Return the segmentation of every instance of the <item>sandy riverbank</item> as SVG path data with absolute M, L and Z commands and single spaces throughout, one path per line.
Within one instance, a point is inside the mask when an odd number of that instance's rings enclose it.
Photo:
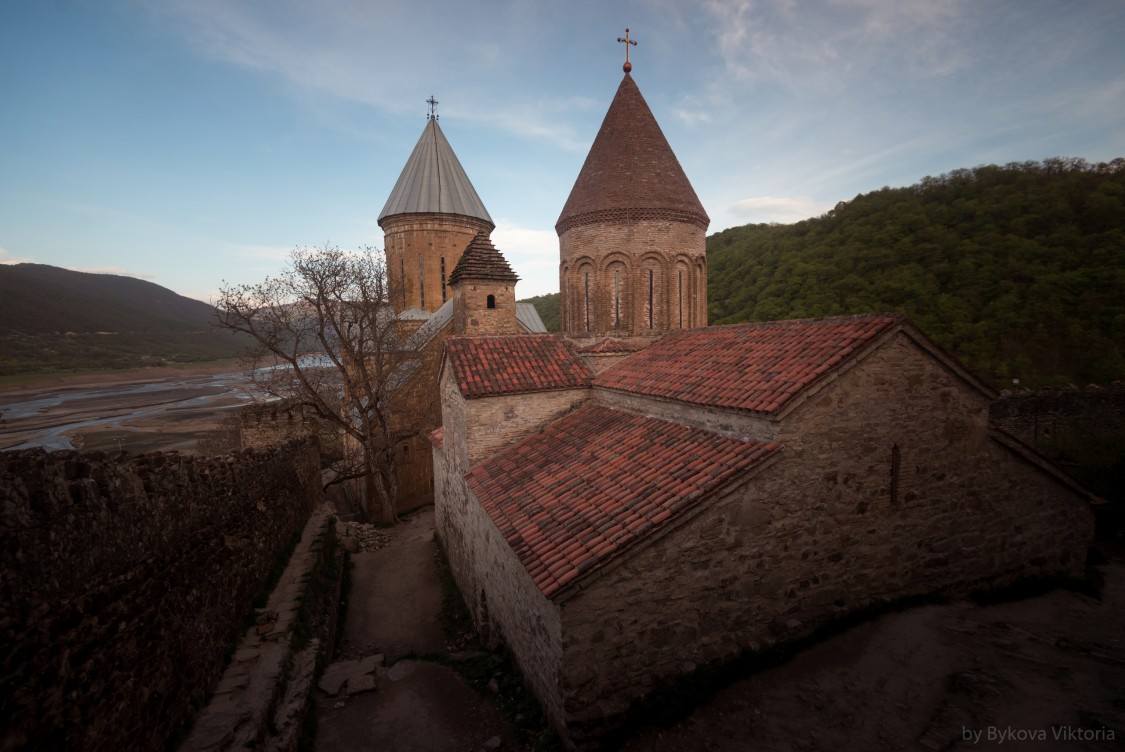
M 157 367 L 68 374 L 44 374 L 10 377 L 11 381 L 0 380 L 0 396 L 20 395 L 25 396 L 47 392 L 81 388 L 117 386 L 131 384 L 150 383 L 239 371 L 244 369 L 239 359 L 222 360 Z
M 228 451 L 231 440 L 228 423 L 237 408 L 248 402 L 247 380 L 237 360 L 230 360 L 181 366 L 56 376 L 7 385 L 0 392 L 0 450 L 40 447 L 54 449 L 150 451 L 167 449 L 216 452 Z

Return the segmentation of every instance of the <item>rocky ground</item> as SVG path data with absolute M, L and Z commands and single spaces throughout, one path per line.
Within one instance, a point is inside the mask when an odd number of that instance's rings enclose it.
M 1106 578 L 1103 600 L 1060 589 L 1036 597 L 985 607 L 966 601 L 916 608 L 883 616 L 795 654 L 790 660 L 688 701 L 698 706 L 686 716 L 666 715 L 632 731 L 615 745 L 629 752 L 707 750 L 949 750 L 987 748 L 1039 750 L 1111 750 L 1125 745 L 1125 560 L 1119 551 L 1101 568 Z M 349 527 L 343 531 L 368 550 L 357 554 L 340 659 L 356 660 L 382 653 L 376 691 L 340 697 L 319 693 L 317 750 L 416 750 L 561 749 L 517 691 L 518 677 L 495 656 L 482 652 L 443 616 L 440 563 L 433 542 L 432 510 L 424 510 L 396 528 Z

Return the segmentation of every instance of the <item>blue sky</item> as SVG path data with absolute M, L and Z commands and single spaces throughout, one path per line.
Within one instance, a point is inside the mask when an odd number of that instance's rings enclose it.
M 493 239 L 521 276 L 520 298 L 557 290 L 557 239 L 553 227 L 622 75 L 624 28 L 631 27 L 635 78 L 712 219 L 709 232 L 753 222 L 795 222 L 882 186 L 903 186 L 956 168 L 1066 156 L 1101 162 L 1125 155 L 1125 7 L 1123 0 L 854 0 L 789 1 L 597 0 L 483 0 L 469 4 L 438 0 L 16 0 L 0 6 L 0 263 L 28 261 L 137 276 L 205 301 L 225 283 L 252 283 L 280 270 L 290 248 L 328 243 L 347 249 L 383 245 L 376 218 L 425 124 L 426 98 L 435 95 L 444 132 L 497 224 Z

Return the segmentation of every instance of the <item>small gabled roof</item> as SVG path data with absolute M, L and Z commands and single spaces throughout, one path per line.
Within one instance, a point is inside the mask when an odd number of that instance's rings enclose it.
M 567 341 L 556 335 L 513 335 L 482 337 L 452 337 L 446 340 L 444 358 L 462 395 L 467 399 L 561 389 L 583 388 L 590 386 L 593 374 Z
M 571 227 L 597 222 L 655 219 L 689 222 L 706 230 L 709 218 L 656 120 L 630 74 L 625 74 L 555 226 L 559 235 Z
M 493 221 L 444 135 L 436 118 L 430 118 L 378 218 L 380 226 L 386 217 L 403 214 L 422 213 L 455 214 L 481 219 L 494 226 Z
M 596 378 L 595 386 L 707 406 L 777 415 L 793 399 L 875 343 L 882 335 L 907 322 L 901 314 L 866 315 L 729 325 L 672 331 L 645 350 L 610 367 Z
M 588 404 L 470 470 L 466 482 L 542 593 L 552 598 L 577 579 L 632 550 L 639 542 L 669 527 L 712 492 L 780 450 L 776 444 L 725 435 L 641 415 Z
M 478 232 L 467 246 L 449 277 L 448 282 L 452 285 L 458 284 L 464 279 L 485 280 L 515 283 L 520 279 L 514 272 L 508 262 L 484 232 Z

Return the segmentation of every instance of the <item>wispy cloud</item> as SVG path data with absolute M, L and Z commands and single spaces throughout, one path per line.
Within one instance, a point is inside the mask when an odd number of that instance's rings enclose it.
M 810 197 L 799 197 L 791 198 L 768 196 L 746 198 L 737 202 L 727 210 L 733 216 L 760 222 L 790 223 L 822 214 L 831 207 L 818 203 Z
M 559 248 L 557 235 L 552 231 L 536 230 L 520 227 L 508 222 L 501 220 L 497 224 L 491 236 L 494 245 L 506 255 L 513 254 L 529 257 L 537 257 L 548 256 L 557 260 Z
M 450 7 L 435 0 L 416 0 L 410 3 L 373 3 L 350 0 L 324 0 L 313 5 L 295 0 L 278 0 L 266 6 L 211 0 L 168 0 L 157 12 L 171 15 L 180 34 L 202 55 L 272 76 L 301 91 L 328 95 L 395 113 L 420 108 L 418 92 L 429 90 L 434 81 L 442 81 L 459 94 L 446 102 L 443 112 L 497 127 L 522 138 L 545 142 L 570 150 L 583 148 L 571 126 L 559 115 L 593 106 L 592 100 L 579 97 L 547 98 L 513 103 L 510 81 L 512 62 L 522 44 L 531 44 L 526 34 L 512 34 L 490 22 L 491 41 L 482 42 L 479 34 L 473 33 L 474 13 L 466 13 L 464 23 L 449 23 Z M 448 22 L 422 25 L 427 16 L 443 18 Z M 458 61 L 452 75 L 448 63 Z M 416 6 L 434 6 L 427 11 Z
M 967 5 L 966 0 L 830 0 L 811 6 L 791 0 L 779 2 L 752 0 L 708 0 L 706 7 L 717 35 L 719 53 L 729 76 L 745 82 L 768 81 L 799 89 L 822 89 L 838 85 L 843 80 L 862 76 L 876 66 L 896 65 L 905 73 L 928 76 L 945 74 L 964 66 L 963 47 L 957 44 Z
M 524 228 L 500 219 L 491 236 L 493 244 L 501 251 L 521 280 L 517 288 L 517 296 L 522 299 L 558 290 L 558 238 L 554 232 Z
M 73 271 L 95 274 L 104 274 L 120 276 L 127 276 L 149 281 L 156 280 L 156 275 L 132 271 L 126 268 L 113 266 L 104 266 L 102 267 L 66 267 Z
M 31 259 L 12 255 L 7 249 L 0 247 L 0 264 L 6 264 L 8 265 L 24 263 L 30 263 L 34 260 Z
M 294 249 L 290 247 L 268 246 L 244 244 L 234 244 L 227 247 L 233 255 L 242 257 L 268 260 L 275 261 L 283 261 L 287 260 Z
M 676 108 L 672 110 L 674 115 L 688 125 L 691 126 L 701 123 L 708 123 L 712 120 L 711 115 L 707 112 L 696 110 L 694 111 L 681 108 Z

